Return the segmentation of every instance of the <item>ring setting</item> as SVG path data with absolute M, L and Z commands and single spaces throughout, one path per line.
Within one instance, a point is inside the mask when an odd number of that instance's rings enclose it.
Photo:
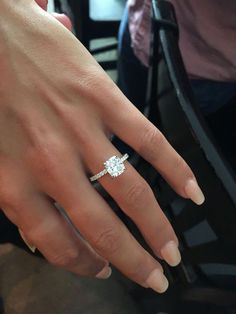
M 125 154 L 121 157 L 115 156 L 110 157 L 109 159 L 104 162 L 104 168 L 102 171 L 95 175 L 91 177 L 90 176 L 90 181 L 92 182 L 97 180 L 102 177 L 106 174 L 109 174 L 112 178 L 120 176 L 126 169 L 125 164 L 124 166 L 124 161 L 128 159 L 129 158 L 129 154 Z

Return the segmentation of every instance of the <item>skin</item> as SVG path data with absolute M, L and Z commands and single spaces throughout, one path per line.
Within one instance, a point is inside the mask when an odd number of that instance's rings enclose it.
M 69 31 L 71 24 L 67 17 L 56 15 L 52 16 L 45 12 L 46 1 L 20 0 L 0 0 L 0 66 L 2 79 L 0 85 L 0 205 L 7 217 L 20 228 L 28 242 L 36 246 L 52 264 L 66 269 L 79 275 L 94 276 L 105 270 L 104 279 L 108 274 L 108 261 L 133 281 L 161 292 L 164 290 L 162 268 L 156 259 L 143 249 L 90 183 L 89 176 L 102 170 L 104 161 L 112 156 L 120 154 L 107 138 L 107 132 L 115 134 L 132 147 L 158 170 L 181 197 L 194 199 L 199 193 L 195 177 L 186 163 L 175 151 L 160 132 L 134 107 L 109 78 L 83 46 Z M 114 199 L 120 207 L 136 224 L 155 254 L 173 265 L 168 255 L 167 244 L 172 244 L 177 255 L 178 241 L 172 227 L 160 208 L 150 187 L 131 165 L 126 161 L 126 172 L 113 180 L 108 174 L 99 180 L 101 184 Z M 55 207 L 55 201 L 63 207 L 75 227 L 80 231 L 80 237 Z

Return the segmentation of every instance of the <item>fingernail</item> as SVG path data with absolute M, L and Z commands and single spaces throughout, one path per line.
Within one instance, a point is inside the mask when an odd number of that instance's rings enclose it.
M 21 236 L 21 237 L 30 250 L 31 250 L 34 254 L 37 248 L 33 245 L 28 242 L 25 237 L 24 234 L 21 229 L 18 229 L 19 233 Z
M 173 267 L 178 265 L 181 261 L 181 255 L 177 245 L 174 241 L 170 241 L 161 249 L 161 253 L 163 258 L 169 265 Z
M 96 278 L 101 279 L 107 279 L 111 276 L 112 272 L 112 271 L 111 267 L 107 266 L 105 266 L 96 276 Z
M 167 279 L 162 272 L 158 269 L 154 269 L 151 273 L 146 281 L 146 285 L 147 284 L 149 288 L 151 288 L 155 291 L 159 293 L 164 293 L 168 288 L 169 284 Z
M 198 205 L 200 205 L 204 203 L 205 199 L 204 195 L 200 188 L 195 180 L 192 179 L 188 181 L 185 187 L 185 191 L 187 195 L 192 201 Z

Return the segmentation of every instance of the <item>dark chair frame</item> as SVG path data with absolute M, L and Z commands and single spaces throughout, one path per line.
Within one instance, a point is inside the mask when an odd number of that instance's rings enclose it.
M 156 180 L 152 186 L 156 195 L 162 200 L 162 206 L 170 218 L 178 236 L 181 240 L 183 262 L 177 272 L 186 287 L 184 297 L 189 300 L 195 299 L 202 303 L 206 302 L 218 304 L 228 307 L 230 313 L 235 313 L 236 303 L 236 293 L 235 289 L 229 292 L 226 288 L 215 286 L 199 268 L 200 263 L 218 263 L 236 265 L 236 255 L 232 248 L 236 243 L 236 233 L 234 225 L 236 221 L 236 177 L 229 164 L 225 159 L 223 154 L 196 103 L 184 65 L 178 44 L 178 27 L 174 9 L 170 2 L 163 0 L 152 0 L 153 16 L 153 26 L 148 89 L 147 101 L 149 109 L 148 117 L 164 134 L 170 142 L 191 166 L 206 194 L 206 203 L 199 208 L 190 202 L 179 197 L 163 182 L 156 175 Z M 185 231 L 202 221 L 206 216 L 212 228 L 218 237 L 217 241 L 198 245 L 197 247 L 189 247 L 183 235 Z M 193 283 L 199 278 L 204 278 L 205 285 L 196 288 Z M 144 163 L 141 159 L 137 164 L 138 169 L 142 169 Z M 181 213 L 176 215 L 179 207 L 183 207 Z M 147 170 L 145 175 L 147 180 L 149 174 Z M 178 124 L 178 118 L 182 125 Z
M 90 49 L 90 41 L 93 39 L 113 37 L 117 38 L 120 21 L 106 20 L 102 21 L 98 20 L 94 20 L 90 18 L 90 11 L 89 0 L 67 0 L 71 8 L 72 12 L 74 12 L 74 19 L 75 31 L 76 35 L 87 49 L 94 55 L 100 53 L 117 49 L 117 42 L 111 44 L 107 44 L 101 47 L 93 49 Z M 106 70 L 107 69 L 112 69 L 116 68 L 116 61 L 104 61 L 100 63 L 102 67 Z M 61 1 L 57 0 L 55 1 Z
M 76 19 L 76 31 L 82 43 L 89 49 L 89 40 L 103 37 L 103 33 L 107 37 L 112 37 L 117 34 L 120 22 L 121 21 L 97 21 L 90 18 L 89 0 L 68 0 L 68 2 L 76 13 L 77 18 Z M 81 11 L 84 14 L 81 17 Z M 89 33 L 85 30 L 89 29 Z
M 178 36 L 178 28 L 175 15 L 167 16 L 164 18 L 159 15 L 160 10 L 156 10 L 159 6 L 166 1 L 159 1 L 153 0 L 154 29 L 153 36 L 153 40 L 155 44 L 154 50 L 159 48 L 159 42 L 162 47 L 165 59 L 169 72 L 171 81 L 175 89 L 179 91 L 177 96 L 181 107 L 188 120 L 191 121 L 191 128 L 195 135 L 196 140 L 199 142 L 204 153 L 210 161 L 217 175 L 222 181 L 230 197 L 236 206 L 236 179 L 235 175 L 230 168 L 230 166 L 224 158 L 210 130 L 198 107 L 194 98 L 190 84 L 179 49 L 175 49 L 174 54 L 168 48 L 169 43 L 166 35 L 169 31 Z M 158 58 L 154 58 L 152 68 L 152 77 L 157 77 L 158 67 Z M 157 93 L 157 79 L 153 81 L 152 92 L 152 96 L 151 98 L 153 103 L 155 102 Z M 153 51 L 153 55 L 158 55 L 159 51 Z M 173 64 L 178 65 L 178 68 L 173 68 Z M 166 11 L 166 15 L 171 12 Z M 156 108 L 155 103 L 154 106 Z

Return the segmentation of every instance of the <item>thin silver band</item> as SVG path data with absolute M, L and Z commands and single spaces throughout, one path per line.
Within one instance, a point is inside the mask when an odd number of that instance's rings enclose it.
M 104 175 L 108 173 L 108 171 L 106 168 L 104 169 L 100 172 L 91 177 L 90 176 L 90 181 L 92 182 L 97 180 L 104 176 Z M 125 154 L 121 157 L 119 159 L 121 163 L 122 163 L 128 159 L 129 157 L 129 156 L 127 153 Z
M 127 153 L 125 154 L 120 158 L 121 162 L 122 162 L 126 161 L 129 157 L 129 155 Z

